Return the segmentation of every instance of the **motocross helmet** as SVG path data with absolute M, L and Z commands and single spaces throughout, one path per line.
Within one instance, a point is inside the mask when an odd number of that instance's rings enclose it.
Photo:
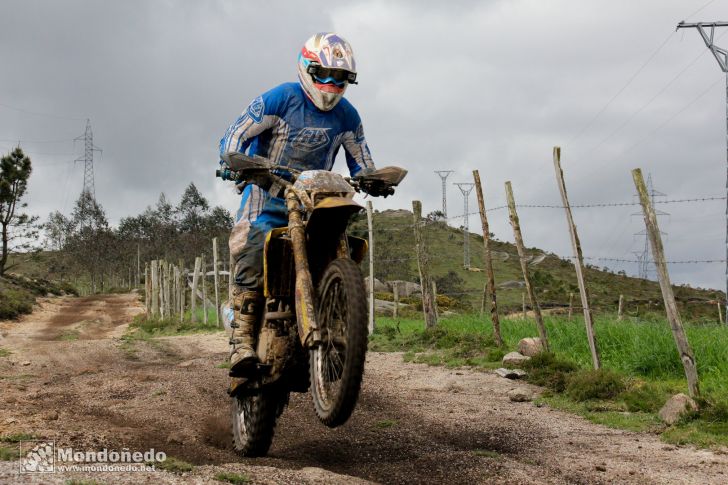
M 334 108 L 343 95 L 348 84 L 356 84 L 356 66 L 352 49 L 349 43 L 335 33 L 318 33 L 307 40 L 298 57 L 298 75 L 299 81 L 308 98 L 312 101 L 317 108 L 323 111 L 329 111 Z

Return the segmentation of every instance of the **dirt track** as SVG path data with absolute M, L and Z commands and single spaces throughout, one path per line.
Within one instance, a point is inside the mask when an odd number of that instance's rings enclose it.
M 212 483 L 214 474 L 224 470 L 247 474 L 256 483 L 357 483 L 356 479 L 384 483 L 701 483 L 728 483 L 728 454 L 666 445 L 655 436 L 608 429 L 567 414 L 529 403 L 511 403 L 505 395 L 515 385 L 492 374 L 402 363 L 398 354 L 370 354 L 363 391 L 356 413 L 345 426 L 331 431 L 317 421 L 308 395 L 294 395 L 279 425 L 269 457 L 262 459 L 241 459 L 230 448 L 226 370 L 216 367 L 226 359 L 226 338 L 221 334 L 162 338 L 128 347 L 120 339 L 134 314 L 142 311 L 133 294 L 44 300 L 39 310 L 18 322 L 0 322 L 0 346 L 13 353 L 0 359 L 0 434 L 25 432 L 82 450 L 117 449 L 146 450 L 151 447 L 198 466 L 185 476 L 163 472 L 123 474 L 68 473 L 39 476 L 17 475 L 17 462 L 0 462 L 0 482 L 62 483 L 69 478 L 86 478 L 108 483 Z

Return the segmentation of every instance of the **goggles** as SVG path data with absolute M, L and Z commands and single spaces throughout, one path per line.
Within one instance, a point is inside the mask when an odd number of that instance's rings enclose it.
M 350 84 L 359 84 L 356 82 L 357 74 L 343 69 L 337 69 L 327 68 L 312 62 L 307 66 L 307 73 L 311 74 L 315 79 L 317 81 L 324 84 L 329 83 L 333 83 L 339 85 L 343 85 L 346 81 Z

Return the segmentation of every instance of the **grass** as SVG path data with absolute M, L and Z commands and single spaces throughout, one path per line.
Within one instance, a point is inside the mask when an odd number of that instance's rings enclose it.
M 214 476 L 215 480 L 221 481 L 233 484 L 238 485 L 246 484 L 250 482 L 250 478 L 244 474 L 241 474 L 229 472 L 221 472 Z
M 67 330 L 67 331 L 60 335 L 58 339 L 58 340 L 65 341 L 74 341 L 78 340 L 80 334 L 78 330 Z
M 129 326 L 128 332 L 123 337 L 126 341 L 135 340 L 147 340 L 158 337 L 167 336 L 174 336 L 198 333 L 210 333 L 220 330 L 216 325 L 213 312 L 212 318 L 208 318 L 207 326 L 200 320 L 197 322 L 190 322 L 189 314 L 185 316 L 184 322 L 180 322 L 178 317 L 161 319 L 155 318 L 148 318 L 143 315 L 138 315 Z
M 169 456 L 164 461 L 160 462 L 149 463 L 155 465 L 155 469 L 167 471 L 173 473 L 180 474 L 189 472 L 193 470 L 194 466 L 191 464 L 182 460 Z
M 0 357 L 6 357 L 10 355 L 12 353 L 8 350 L 3 348 L 0 348 Z
M 18 443 L 21 441 L 25 441 L 34 440 L 38 438 L 34 435 L 26 433 L 13 433 L 15 434 L 4 435 L 0 436 L 0 442 L 11 443 Z
M 19 449 L 17 446 L 13 447 L 3 446 L 5 445 L 0 445 L 0 461 L 13 461 L 19 458 Z
M 617 321 L 608 317 L 596 318 L 595 331 L 604 369 L 593 371 L 583 321 L 577 318 L 567 322 L 566 318 L 546 317 L 546 326 L 552 352 L 537 355 L 522 366 L 529 372 L 528 381 L 549 389 L 541 401 L 553 407 L 576 413 L 594 422 L 613 427 L 638 431 L 661 432 L 664 440 L 673 443 L 690 443 L 700 446 L 728 445 L 728 328 L 715 325 L 686 324 L 686 333 L 696 356 L 702 391 L 701 411 L 670 427 L 663 425 L 656 414 L 669 397 L 678 392 L 687 392 L 683 369 L 668 324 L 657 319 Z M 487 369 L 501 366 L 500 360 L 506 350 L 516 350 L 519 339 L 538 335 L 533 320 L 505 320 L 501 323 L 504 348 L 495 348 L 489 318 L 473 315 L 443 318 L 435 329 L 424 330 L 422 320 L 377 318 L 377 331 L 370 338 L 370 351 L 403 351 L 405 361 L 453 367 L 464 366 Z
M 397 421 L 392 419 L 384 419 L 386 420 L 382 420 L 375 423 L 375 427 L 381 429 L 391 428 L 397 424 Z

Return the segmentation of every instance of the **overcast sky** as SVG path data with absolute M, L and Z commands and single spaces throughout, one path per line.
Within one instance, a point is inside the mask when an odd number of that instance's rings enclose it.
M 411 208 L 411 199 L 422 199 L 426 213 L 440 208 L 440 180 L 433 169 L 456 170 L 448 182 L 471 181 L 471 170 L 480 169 L 488 208 L 504 204 L 504 181 L 511 180 L 519 204 L 559 204 L 551 156 L 553 145 L 561 145 L 567 186 L 573 204 L 635 201 L 630 169 L 640 166 L 669 199 L 726 196 L 725 77 L 695 30 L 674 32 L 678 21 L 728 20 L 728 0 L 608 0 L 378 1 L 63 1 L 3 0 L 0 4 L 0 150 L 7 152 L 19 141 L 35 162 L 28 199 L 31 211 L 44 217 L 55 208 L 68 214 L 83 185 L 83 165 L 73 163 L 84 147 L 71 140 L 83 133 L 87 116 L 92 122 L 95 144 L 104 150 L 95 162 L 96 195 L 113 223 L 154 203 L 162 191 L 175 202 L 190 180 L 214 203 L 235 210 L 238 197 L 214 176 L 219 138 L 250 100 L 279 83 L 295 80 L 296 56 L 306 38 L 316 32 L 334 30 L 353 44 L 361 85 L 349 87 L 347 97 L 359 109 L 375 163 L 380 166 L 398 164 L 411 171 L 395 198 L 375 201 L 375 208 Z M 661 219 L 669 260 L 725 259 L 725 200 L 659 206 L 672 215 Z M 638 206 L 574 210 L 586 256 L 634 259 L 645 239 L 632 235 L 644 229 Z M 570 248 L 564 214 L 559 209 L 521 209 L 525 244 L 569 256 Z M 671 265 L 673 281 L 724 289 L 725 265 L 721 263 Z M 491 228 L 500 239 L 513 240 L 505 210 L 490 212 Z M 449 216 L 463 214 L 462 196 L 452 184 L 448 190 Z M 597 265 L 637 272 L 636 265 L 594 261 Z M 479 219 L 470 217 L 470 228 L 478 233 Z M 728 35 L 717 42 L 728 47 Z M 341 153 L 337 168 L 346 167 Z

